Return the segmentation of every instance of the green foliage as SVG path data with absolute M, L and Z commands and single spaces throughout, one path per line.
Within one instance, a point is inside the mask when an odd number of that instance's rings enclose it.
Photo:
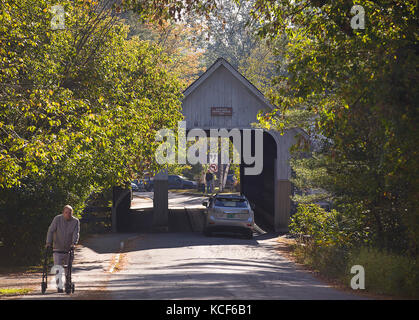
M 367 220 L 367 215 L 361 218 L 355 219 L 353 214 L 349 215 L 353 221 L 345 220 L 344 215 L 340 214 L 335 210 L 328 212 L 314 204 L 300 204 L 296 214 L 291 217 L 290 232 L 298 236 L 298 240 L 293 250 L 298 262 L 308 265 L 329 278 L 340 281 L 348 287 L 353 276 L 350 272 L 352 266 L 359 265 L 363 266 L 365 271 L 365 282 L 366 290 L 370 292 L 412 298 L 417 298 L 419 294 L 417 285 L 419 278 L 418 258 L 411 255 L 403 255 L 369 246 L 374 241 L 366 241 L 370 235 L 369 228 L 364 229 L 364 233 L 360 232 L 365 224 L 359 224 L 359 221 Z M 346 208 L 345 212 L 349 212 L 350 208 Z
M 162 24 L 168 20 L 178 21 L 185 18 L 188 14 L 195 13 L 202 15 L 207 15 L 217 7 L 217 2 L 214 0 L 189 0 L 185 1 L 181 0 L 166 0 L 152 1 L 130 0 L 126 0 L 122 2 L 124 8 L 132 10 L 137 14 L 142 21 L 153 20 L 161 24 Z
M 360 265 L 364 267 L 365 273 L 365 286 L 367 291 L 383 294 L 395 295 L 407 298 L 419 298 L 419 276 L 418 259 L 410 256 L 403 255 L 386 252 L 375 248 L 363 247 L 357 250 L 353 250 L 348 257 L 346 277 L 347 283 L 350 283 L 350 268 L 354 265 Z
M 39 249 L 45 239 L 46 229 L 53 216 L 60 214 L 63 206 L 69 202 L 79 216 L 91 191 L 96 192 L 129 182 L 134 172 L 159 169 L 154 159 L 154 151 L 157 147 L 154 137 L 156 132 L 163 127 L 174 128 L 181 117 L 180 108 L 181 84 L 166 68 L 168 59 L 159 48 L 137 38 L 127 39 L 128 28 L 119 22 L 113 6 L 85 1 L 60 1 L 66 12 L 65 30 L 51 30 L 51 2 L 40 0 L 19 2 L 3 0 L 0 15 L 0 239 L 3 244 L 0 254 L 9 257 L 8 263 L 31 263 L 39 257 Z
M 11 296 L 22 295 L 27 294 L 33 291 L 33 289 L 25 288 L 0 288 L 0 296 Z
M 309 242 L 309 243 L 303 245 L 299 244 L 295 245 L 293 249 L 293 253 L 298 263 L 304 264 L 309 266 L 330 280 L 335 280 L 344 282 L 346 284 L 351 283 L 346 280 L 347 276 L 346 272 L 348 259 L 348 252 L 340 247 L 332 246 L 319 246 Z
M 286 45 L 286 39 L 282 38 L 276 39 L 273 41 L 258 38 L 251 50 L 242 57 L 239 64 L 239 71 L 255 86 L 263 93 L 266 98 L 271 100 L 274 105 L 278 103 L 277 99 L 279 90 L 281 89 L 281 84 L 274 82 L 278 74 L 284 72 L 281 69 L 283 57 L 281 51 L 276 49 Z
M 312 245 L 320 247 L 336 247 L 346 249 L 358 244 L 360 240 L 368 241 L 368 228 L 362 229 L 363 225 L 359 223 L 359 219 L 349 219 L 345 217 L 340 213 L 334 209 L 329 212 L 322 208 L 316 204 L 299 204 L 297 211 L 291 218 L 290 229 L 290 233 L 297 235 L 301 241 L 304 239 Z
M 246 58 L 255 47 L 259 40 L 255 31 L 255 21 L 250 19 L 250 11 L 252 7 L 251 1 L 218 1 L 218 6 L 211 11 L 206 20 L 202 20 L 199 16 L 197 19 L 201 20 L 203 25 L 203 30 L 197 35 L 196 44 L 199 48 L 204 49 L 202 62 L 205 67 L 209 67 L 217 58 L 222 57 L 229 61 L 235 68 L 239 67 L 241 61 Z
M 298 262 L 309 266 L 330 280 L 336 281 L 349 288 L 353 275 L 350 268 L 355 265 L 359 265 L 363 266 L 365 273 L 365 290 L 371 293 L 387 295 L 404 298 L 419 298 L 419 293 L 417 284 L 419 279 L 418 259 L 414 257 L 387 252 L 379 249 L 366 246 L 347 250 L 334 246 L 317 246 L 312 243 L 308 243 L 304 245 L 298 244 L 294 246 L 293 253 Z
M 283 131 L 297 126 L 306 130 L 312 140 L 315 153 L 310 160 L 297 161 L 293 163 L 296 180 L 321 189 L 336 203 L 338 211 L 348 219 L 354 219 L 371 230 L 369 237 L 376 246 L 402 252 L 418 253 L 419 241 L 418 180 L 418 115 L 419 85 L 417 67 L 419 63 L 417 45 L 417 1 L 357 1 L 365 10 L 366 29 L 353 30 L 350 25 L 352 2 L 332 1 L 287 1 L 275 2 L 256 0 L 254 7 L 254 15 L 262 24 L 259 34 L 273 40 L 286 39 L 286 46 L 277 47 L 278 54 L 283 58 L 279 67 L 282 71 L 273 82 L 280 88 L 274 100 L 279 107 L 275 111 L 258 116 L 261 127 Z
M 148 41 L 162 49 L 162 53 L 169 57 L 167 68 L 171 73 L 176 74 L 182 83 L 182 87 L 185 88 L 189 85 L 204 71 L 202 67 L 199 67 L 202 54 L 193 44 L 193 38 L 201 31 L 202 27 L 199 23 L 193 22 L 173 22 L 169 21 L 164 23 L 159 24 L 155 21 L 151 21 L 147 23 L 143 23 L 137 19 L 139 17 L 132 12 L 128 12 L 124 17 L 129 25 L 129 37 L 138 36 L 139 39 Z
M 73 7 L 69 4 L 66 8 L 69 18 L 66 22 L 66 30 L 51 32 L 49 25 L 48 5 L 41 2 L 37 5 L 27 1 L 26 6 L 10 7 L 10 20 L 3 23 L 3 37 L 7 38 L 3 61 L 14 55 L 24 62 L 17 66 L 8 62 L 1 64 L 2 84 L 1 114 L 2 142 L 2 170 L 5 174 L 1 176 L 0 185 L 7 188 L 17 183 L 29 173 L 45 174 L 46 167 L 69 155 L 86 165 L 90 164 L 90 169 L 103 168 L 105 172 L 98 172 L 99 176 L 112 175 L 116 165 L 121 174 L 119 178 L 114 179 L 113 184 L 123 183 L 127 178 L 129 165 L 134 165 L 133 158 L 138 162 L 152 166 L 154 132 L 164 126 L 172 126 L 180 116 L 180 87 L 161 66 L 166 57 L 159 55 L 159 49 L 138 40 L 126 40 L 126 28 L 106 16 L 96 16 L 82 6 Z M 25 29 L 13 28 L 16 19 L 20 19 L 23 25 L 39 20 L 39 30 L 32 31 L 37 41 L 21 48 L 18 41 L 27 37 Z M 88 23 L 93 16 L 98 20 L 96 25 L 83 27 L 83 22 Z M 38 15 L 34 15 L 33 7 L 39 8 Z M 108 165 L 97 165 L 98 160 Z M 76 43 L 76 50 L 70 43 Z M 109 127 L 109 122 L 117 124 Z M 97 163 L 92 166 L 94 157 Z

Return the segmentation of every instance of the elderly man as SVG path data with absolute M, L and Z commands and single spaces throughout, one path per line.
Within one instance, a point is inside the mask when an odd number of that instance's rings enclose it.
M 54 265 L 67 265 L 69 256 L 68 253 L 70 249 L 75 247 L 79 239 L 80 222 L 77 218 L 73 217 L 73 211 L 72 206 L 66 205 L 63 210 L 62 214 L 55 216 L 48 230 L 46 242 L 46 247 L 50 247 L 53 242 L 53 253 Z M 58 274 L 56 278 L 58 292 L 63 292 L 63 289 L 59 287 L 59 278 L 62 274 Z

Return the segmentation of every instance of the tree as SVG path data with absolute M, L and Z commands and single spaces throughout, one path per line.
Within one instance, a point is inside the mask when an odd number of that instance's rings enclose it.
M 53 216 L 59 213 L 64 204 L 71 203 L 79 216 L 90 193 L 118 185 L 123 186 L 131 180 L 133 174 L 148 169 L 157 169 L 158 165 L 153 158 L 156 147 L 155 133 L 163 127 L 175 127 L 181 116 L 180 109 L 181 83 L 166 69 L 168 59 L 159 48 L 136 38 L 127 39 L 128 28 L 119 21 L 113 3 L 109 1 L 97 4 L 87 1 L 60 1 L 66 13 L 65 30 L 51 30 L 51 20 L 50 3 L 44 0 L 15 2 L 3 0 L 0 18 L 0 38 L 2 42 L 0 55 L 0 254 L 9 258 L 0 261 L 27 263 L 37 261 L 48 224 Z
M 220 0 L 216 2 L 216 9 L 212 10 L 206 20 L 202 19 L 199 21 L 203 24 L 203 29 L 201 33 L 197 35 L 196 46 L 204 50 L 203 64 L 207 69 L 217 58 L 222 57 L 229 61 L 236 69 L 242 60 L 246 58 L 257 43 L 259 39 L 256 37 L 254 20 L 250 20 L 250 10 L 252 7 L 252 1 L 233 1 L 229 0 L 225 1 Z
M 275 103 L 275 99 L 278 95 L 278 91 L 280 88 L 279 84 L 273 82 L 277 74 L 281 72 L 280 67 L 282 64 L 281 52 L 277 48 L 285 44 L 285 40 L 283 39 L 276 40 L 274 44 L 261 38 L 255 45 L 253 49 L 240 61 L 238 70 L 254 85 L 269 99 Z
M 318 152 L 310 159 L 305 159 L 294 162 L 294 169 L 297 173 L 297 182 L 320 187 L 333 197 L 342 212 L 349 217 L 358 216 L 364 228 L 369 228 L 372 243 L 384 248 L 418 253 L 419 238 L 418 197 L 418 158 L 417 154 L 418 134 L 417 124 L 418 76 L 417 71 L 418 61 L 416 1 L 358 1 L 365 11 L 366 29 L 351 29 L 352 1 L 287 1 L 275 2 L 256 0 L 255 5 L 255 16 L 262 21 L 261 34 L 271 39 L 286 36 L 288 43 L 284 50 L 284 59 L 282 67 L 287 71 L 274 80 L 282 86 L 276 99 L 280 108 L 269 114 L 260 114 L 260 126 L 282 130 L 298 124 L 317 136 Z
M 201 26 L 183 21 L 166 21 L 159 23 L 153 21 L 145 22 L 141 22 L 136 14 L 129 12 L 126 15 L 126 20 L 130 26 L 129 37 L 137 36 L 142 40 L 146 40 L 161 48 L 162 54 L 169 57 L 167 68 L 170 72 L 177 75 L 182 82 L 182 87 L 185 88 L 189 85 L 204 71 L 202 66 L 200 66 L 203 52 L 194 47 L 193 39 L 197 33 L 201 33 Z

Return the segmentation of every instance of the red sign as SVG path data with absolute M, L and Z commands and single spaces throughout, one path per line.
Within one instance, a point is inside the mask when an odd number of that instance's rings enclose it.
M 216 164 L 211 164 L 209 167 L 209 171 L 213 172 L 211 173 L 216 173 L 218 170 L 218 165 Z
M 232 107 L 211 107 L 211 116 L 232 116 Z

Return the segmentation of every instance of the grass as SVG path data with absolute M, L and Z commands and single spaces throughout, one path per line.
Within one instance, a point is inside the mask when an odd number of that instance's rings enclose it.
M 354 275 L 350 273 L 351 267 L 355 265 L 362 265 L 365 271 L 365 291 L 373 294 L 386 295 L 399 298 L 411 298 L 415 299 L 419 298 L 419 258 L 415 258 L 403 255 L 390 253 L 374 248 L 370 248 L 364 247 L 347 251 L 333 247 L 314 246 L 310 244 L 301 245 L 297 243 L 290 245 L 292 253 L 297 262 L 307 266 L 318 273 L 325 278 L 349 288 L 351 279 Z
M 347 264 L 347 253 L 334 247 L 325 247 L 313 246 L 309 244 L 303 246 L 296 244 L 293 248 L 293 253 L 299 263 L 309 266 L 321 274 L 327 277 L 335 280 L 342 281 L 347 278 L 344 277 Z
M 348 267 L 358 264 L 364 267 L 365 271 L 365 285 L 367 290 L 376 293 L 394 295 L 399 297 L 414 298 L 419 298 L 419 258 L 414 258 L 407 255 L 402 255 L 388 252 L 373 248 L 369 248 L 363 247 L 350 253 L 348 261 Z
M 27 294 L 33 291 L 33 289 L 25 288 L 3 288 L 5 289 L 0 288 L 0 296 L 11 296 L 22 295 Z

